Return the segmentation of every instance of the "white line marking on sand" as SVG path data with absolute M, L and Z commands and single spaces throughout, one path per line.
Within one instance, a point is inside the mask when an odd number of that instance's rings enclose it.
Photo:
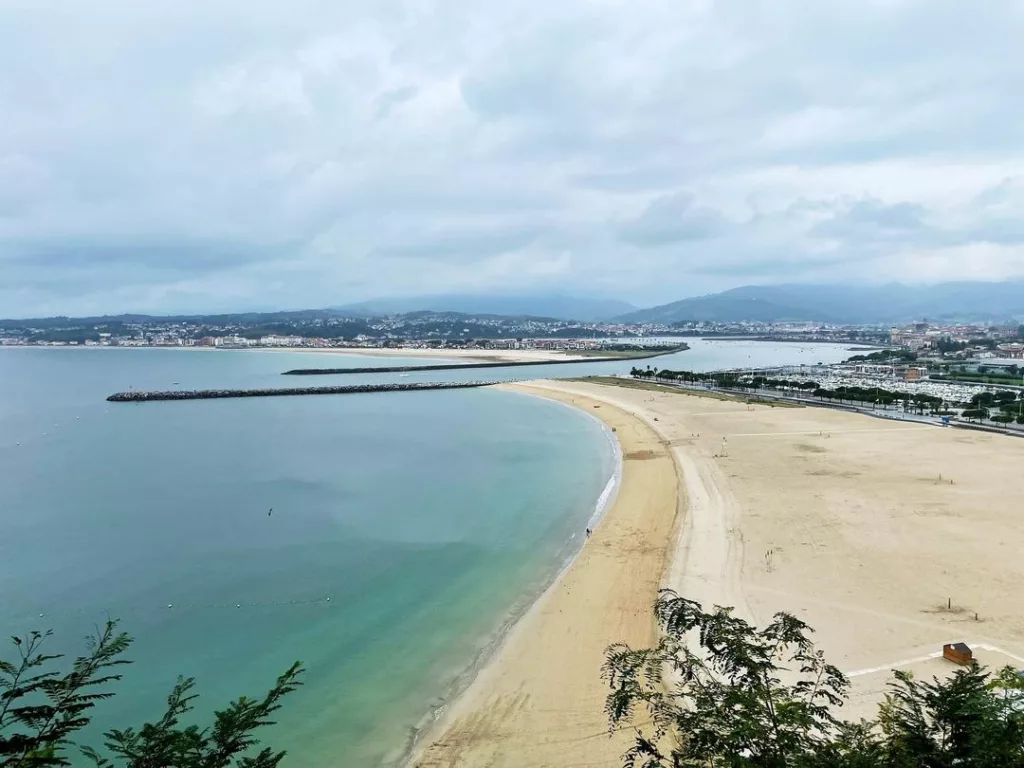
M 881 429 L 837 430 L 826 431 L 824 435 L 838 435 L 858 433 L 885 433 L 909 431 L 921 431 L 934 428 L 930 425 L 925 426 Z M 798 431 L 794 432 L 775 432 L 753 433 L 728 433 L 732 437 L 758 437 L 781 436 L 798 436 L 802 435 L 817 436 L 825 436 L 819 431 Z
M 853 671 L 844 674 L 849 678 L 889 671 L 893 669 L 942 657 L 942 651 L 912 658 L 899 660 L 885 665 Z M 1019 656 L 997 646 L 981 643 L 967 642 L 967 645 L 976 650 L 988 651 L 1001 654 L 1018 662 L 1024 664 L 1024 657 Z
M 911 658 L 896 661 L 883 665 L 875 667 L 862 669 L 845 673 L 848 678 L 878 673 L 879 672 L 887 672 L 893 669 L 941 657 L 943 653 L 940 651 L 929 654 Z

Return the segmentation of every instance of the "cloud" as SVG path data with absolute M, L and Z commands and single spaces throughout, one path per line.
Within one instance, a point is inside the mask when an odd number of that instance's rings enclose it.
M 655 247 L 680 241 L 708 239 L 723 231 L 728 226 L 723 217 L 715 210 L 697 205 L 692 195 L 685 193 L 660 197 L 653 201 L 642 214 L 619 229 L 619 235 L 622 240 L 641 247 Z
M 524 228 L 515 227 L 507 230 L 491 227 L 467 231 L 454 230 L 418 233 L 413 236 L 406 236 L 402 242 L 379 246 L 370 255 L 384 259 L 434 259 L 444 261 L 475 261 L 482 258 L 518 251 L 534 242 L 542 232 L 538 227 L 528 226 Z
M 170 311 L 340 304 L 386 294 L 505 289 L 592 292 L 650 304 L 754 281 L 935 279 L 1024 275 L 1022 208 L 1024 105 L 1016 95 L 1024 75 L 1024 10 L 1012 0 L 970 5 L 953 0 L 775 1 L 652 0 L 648 3 L 419 0 L 213 1 L 202 5 L 101 0 L 15 2 L 0 7 L 0 316 L 135 310 Z
M 866 198 L 844 203 L 827 218 L 814 225 L 811 230 L 812 235 L 847 239 L 874 240 L 882 239 L 891 240 L 912 238 L 926 228 L 925 219 L 927 212 L 923 206 L 910 202 L 886 203 L 874 198 Z

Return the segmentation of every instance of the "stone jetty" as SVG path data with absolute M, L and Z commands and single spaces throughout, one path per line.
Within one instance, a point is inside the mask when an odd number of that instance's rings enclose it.
M 140 402 L 262 397 L 371 393 L 478 388 L 500 383 L 496 381 L 475 381 L 471 382 L 441 382 L 365 384 L 342 386 L 308 387 L 261 389 L 225 389 L 150 391 L 136 390 L 115 393 L 105 398 L 111 402 Z

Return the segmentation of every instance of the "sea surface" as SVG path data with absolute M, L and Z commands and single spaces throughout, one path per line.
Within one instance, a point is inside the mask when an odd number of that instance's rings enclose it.
M 307 666 L 306 685 L 291 696 L 265 740 L 290 752 L 285 766 L 392 765 L 434 709 L 452 698 L 509 622 L 522 613 L 576 550 L 583 531 L 618 469 L 610 434 L 592 417 L 562 405 L 509 392 L 482 390 L 130 404 L 107 404 L 106 394 L 127 389 L 304 386 L 340 380 L 279 376 L 294 367 L 426 364 L 433 360 L 246 351 L 0 348 L 0 637 L 53 628 L 50 649 L 75 654 L 88 631 L 112 616 L 136 639 L 116 697 L 99 705 L 84 742 L 98 744 L 100 731 L 159 717 L 164 699 L 179 674 L 197 678 L 197 715 L 204 716 L 240 695 L 260 695 L 294 659 Z M 827 362 L 849 356 L 844 346 L 689 340 L 692 350 L 657 360 L 658 367 L 696 369 Z M 504 379 L 628 372 L 629 362 L 519 369 L 344 377 L 344 381 Z

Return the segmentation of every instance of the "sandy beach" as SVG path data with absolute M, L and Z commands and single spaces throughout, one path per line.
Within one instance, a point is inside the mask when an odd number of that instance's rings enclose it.
M 814 626 L 819 647 L 853 680 L 852 698 L 841 716 L 851 719 L 873 716 L 893 668 L 909 669 L 919 676 L 946 675 L 956 667 L 938 657 L 944 642 L 967 641 L 982 664 L 1024 666 L 1024 559 L 1018 554 L 1024 538 L 1024 498 L 1018 476 L 1024 453 L 1024 439 L 900 422 L 813 408 L 775 408 L 683 394 L 582 383 L 535 382 L 524 391 L 568 401 L 600 417 L 617 430 L 625 459 L 621 494 L 575 562 L 524 620 L 454 708 L 415 764 L 421 766 L 616 766 L 625 740 L 608 737 L 601 709 L 605 691 L 597 673 L 604 647 L 615 640 L 642 646 L 655 638 L 650 606 L 660 583 L 706 604 L 734 605 L 739 614 L 761 625 L 777 611 L 789 611 Z M 676 526 L 673 510 L 685 501 Z

